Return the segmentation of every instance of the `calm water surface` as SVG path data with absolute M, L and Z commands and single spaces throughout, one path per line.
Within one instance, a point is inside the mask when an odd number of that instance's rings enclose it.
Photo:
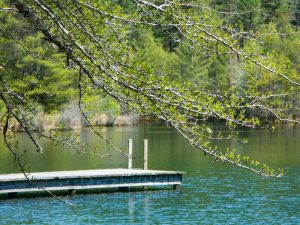
M 186 141 L 177 134 L 173 129 L 159 125 L 150 125 L 135 127 L 115 127 L 102 129 L 105 135 L 112 138 L 119 145 L 126 147 L 128 138 L 133 138 L 135 155 L 134 167 L 143 167 L 142 148 L 144 138 L 149 138 L 149 168 L 154 169 L 187 171 L 181 191 L 166 190 L 124 193 L 110 193 L 83 195 L 67 197 L 70 202 L 74 203 L 76 207 L 69 207 L 49 197 L 5 200 L 0 200 L 0 224 L 300 224 L 300 128 L 291 127 L 284 128 L 273 133 L 265 130 L 240 130 L 240 138 L 248 138 L 249 143 L 245 145 L 232 142 L 227 144 L 237 148 L 239 152 L 249 155 L 274 167 L 285 167 L 285 178 L 264 178 L 232 166 L 217 163 L 213 165 L 213 160 L 187 145 Z M 127 158 L 111 150 L 112 156 L 103 158 L 79 155 L 71 150 L 54 147 L 48 143 L 45 143 L 45 154 L 38 154 L 32 151 L 32 147 L 24 134 L 18 133 L 18 139 L 23 150 L 27 150 L 25 161 L 30 165 L 31 171 L 47 171 L 126 167 Z M 17 172 L 9 151 L 5 149 L 1 139 L 0 144 L 0 173 L 8 173 Z M 87 142 L 90 149 L 100 143 L 100 152 L 105 153 L 108 149 L 92 135 L 89 130 L 82 130 L 81 139 Z M 215 130 L 224 130 L 222 126 L 215 125 Z

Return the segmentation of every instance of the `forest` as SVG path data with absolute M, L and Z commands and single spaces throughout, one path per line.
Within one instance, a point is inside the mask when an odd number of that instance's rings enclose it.
M 37 31 L 31 27 L 28 21 L 24 20 L 23 16 L 6 10 L 0 10 L 0 48 L 1 54 L 0 63 L 1 67 L 5 67 L 6 71 L 0 70 L 7 82 L 11 83 L 16 92 L 35 101 L 42 111 L 49 116 L 65 109 L 72 109 L 72 105 L 78 96 L 77 92 L 76 75 L 72 70 L 68 69 L 68 60 L 65 54 L 60 53 Z M 257 90 L 263 90 L 266 94 L 269 90 L 281 92 L 285 87 L 278 83 L 273 76 L 255 67 L 246 67 L 237 60 L 227 55 L 221 54 L 216 51 L 208 54 L 204 53 L 200 54 L 194 51 L 188 46 L 176 41 L 174 37 L 182 38 L 178 32 L 170 30 L 163 30 L 141 26 L 131 31 L 126 38 L 129 44 L 135 49 L 142 53 L 143 61 L 154 69 L 156 73 L 166 74 L 171 80 L 182 81 L 187 81 L 214 94 L 222 93 L 234 87 L 239 93 L 243 93 L 249 86 L 255 86 Z M 228 1 L 212 0 L 203 2 L 199 1 L 205 7 L 197 11 L 199 18 L 207 11 L 216 11 L 221 12 L 213 17 L 211 23 L 222 20 L 222 24 L 231 25 L 245 31 L 265 34 L 259 41 L 266 43 L 261 46 L 256 46 L 258 51 L 266 54 L 273 60 L 288 67 L 293 76 L 299 76 L 300 66 L 300 35 L 299 31 L 300 21 L 300 0 L 232 0 Z M 118 102 L 105 95 L 100 96 L 91 94 L 87 97 L 89 102 L 93 102 L 93 106 L 97 105 L 96 111 L 118 116 L 121 112 L 121 108 Z M 277 104 L 287 104 L 291 101 L 298 102 L 298 95 L 291 99 L 284 95 L 280 98 L 275 100 Z M 130 1 L 118 1 L 119 5 L 129 12 L 136 9 Z M 294 104 L 291 110 L 292 115 L 297 119 L 298 113 L 298 104 Z M 10 7 L 9 1 L 2 1 L 0 7 L 4 9 Z M 240 40 L 240 47 L 248 48 L 244 40 Z M 267 119 L 275 119 L 265 113 L 259 115 Z M 4 109 L 2 102 L 1 104 L 2 114 Z

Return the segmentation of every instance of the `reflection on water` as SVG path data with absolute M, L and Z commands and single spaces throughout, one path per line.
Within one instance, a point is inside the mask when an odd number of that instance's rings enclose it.
M 268 163 L 275 167 L 284 167 L 286 176 L 282 178 L 264 178 L 226 164 L 212 164 L 213 160 L 192 148 L 172 129 L 162 126 L 151 126 L 108 128 L 103 129 L 106 135 L 113 138 L 114 143 L 126 148 L 128 138 L 133 138 L 135 156 L 134 167 L 143 167 L 143 138 L 149 138 L 149 169 L 183 170 L 188 172 L 184 178 L 183 186 L 181 191 L 151 191 L 127 193 L 116 193 L 92 195 L 82 195 L 70 197 L 70 201 L 76 204 L 76 208 L 67 207 L 51 198 L 17 199 L 0 201 L 0 224 L 144 224 L 277 224 L 300 224 L 300 156 L 299 152 L 300 140 L 300 128 L 283 128 L 274 133 L 264 130 L 241 130 L 239 136 L 249 140 L 249 144 L 243 145 L 232 142 L 226 143 L 237 148 L 239 152 L 250 155 L 260 161 Z M 31 166 L 31 171 L 64 170 L 127 167 L 127 158 L 105 147 L 104 143 L 100 142 L 100 152 L 111 151 L 112 157 L 100 158 L 79 155 L 67 149 L 56 148 L 45 142 L 45 151 L 42 155 L 31 151 L 32 147 L 22 133 L 18 135 L 22 147 L 28 149 L 26 160 Z M 10 153 L 0 143 L 0 173 L 15 172 Z M 99 141 L 87 129 L 81 132 L 81 138 L 88 143 L 88 147 L 93 148 Z M 215 130 L 224 128 L 216 125 Z

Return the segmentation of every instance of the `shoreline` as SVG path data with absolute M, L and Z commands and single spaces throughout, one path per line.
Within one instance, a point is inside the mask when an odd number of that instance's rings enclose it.
M 115 116 L 105 113 L 102 114 L 97 114 L 90 120 L 91 124 L 82 117 L 81 116 L 73 117 L 67 120 L 62 119 L 58 114 L 50 115 L 45 115 L 35 121 L 33 121 L 32 126 L 36 129 L 41 131 L 60 130 L 79 130 L 84 128 L 93 126 L 100 127 L 110 127 L 131 126 L 135 126 L 141 123 L 146 122 L 156 122 L 160 120 L 149 116 L 141 116 L 132 113 Z M 12 130 L 16 132 L 23 132 L 24 130 L 17 121 L 13 121 L 11 125 Z M 2 127 L 0 127 L 0 130 L 2 130 Z
M 35 129 L 40 131 L 61 130 L 79 130 L 93 126 L 98 127 L 113 127 L 132 126 L 136 126 L 142 123 L 156 123 L 160 121 L 159 119 L 149 116 L 141 116 L 137 114 L 133 113 L 128 113 L 121 115 L 114 116 L 110 114 L 106 113 L 97 114 L 90 120 L 91 124 L 86 121 L 81 115 L 72 117 L 67 119 L 60 116 L 60 114 L 48 114 L 38 118 L 31 124 Z M 262 121 L 262 125 L 267 125 L 275 124 L 278 128 L 286 125 L 293 126 L 298 125 L 295 123 L 285 123 L 277 120 Z M 13 121 L 11 125 L 11 129 L 15 132 L 23 132 L 24 130 L 17 121 Z M 210 120 L 206 122 L 217 122 L 217 120 Z M 3 130 L 3 127 L 0 127 L 0 130 Z

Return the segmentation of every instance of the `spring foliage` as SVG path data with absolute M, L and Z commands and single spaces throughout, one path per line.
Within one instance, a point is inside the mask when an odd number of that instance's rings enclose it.
M 73 142 L 60 139 L 56 136 L 47 136 L 32 128 L 29 121 L 32 116 L 32 102 L 39 102 L 48 107 L 51 101 L 48 95 L 42 95 L 37 88 L 30 89 L 19 79 L 15 84 L 12 74 L 16 71 L 31 71 L 21 74 L 20 78 L 27 77 L 44 89 L 57 93 L 58 102 L 73 95 L 71 85 L 76 84 L 79 94 L 79 107 L 85 119 L 89 121 L 88 102 L 92 92 L 98 95 L 107 95 L 125 105 L 128 110 L 133 110 L 142 115 L 151 115 L 160 119 L 172 126 L 192 145 L 218 161 L 227 162 L 265 176 L 281 176 L 283 171 L 275 171 L 267 166 L 249 158 L 235 153 L 235 149 L 223 149 L 218 145 L 218 141 L 233 140 L 244 142 L 233 135 L 227 135 L 213 131 L 207 122 L 212 119 L 223 120 L 231 129 L 237 126 L 274 128 L 274 123 L 266 124 L 264 120 L 299 123 L 294 118 L 297 114 L 298 90 L 300 85 L 298 56 L 295 49 L 299 49 L 299 35 L 294 21 L 298 18 L 285 1 L 236 0 L 232 1 L 152 1 L 136 0 L 131 2 L 96 0 L 88 1 L 27 0 L 21 1 L 11 0 L 12 14 L 17 12 L 23 15 L 27 26 L 34 30 L 35 37 L 22 37 L 22 44 L 10 29 L 4 29 L 5 37 L 14 37 L 16 48 L 30 49 L 30 54 L 14 56 L 18 63 L 7 64 L 7 56 L 1 64 L 1 97 L 5 110 L 3 124 L 6 137 L 11 118 L 15 118 L 20 123 L 36 146 L 38 150 L 42 148 L 37 141 L 37 137 L 49 138 L 56 143 L 79 149 Z M 48 43 L 39 45 L 41 38 Z M 94 131 L 103 138 L 100 132 L 93 127 Z M 12 143 L 7 140 L 8 147 Z M 20 90 L 25 90 L 21 95 Z

